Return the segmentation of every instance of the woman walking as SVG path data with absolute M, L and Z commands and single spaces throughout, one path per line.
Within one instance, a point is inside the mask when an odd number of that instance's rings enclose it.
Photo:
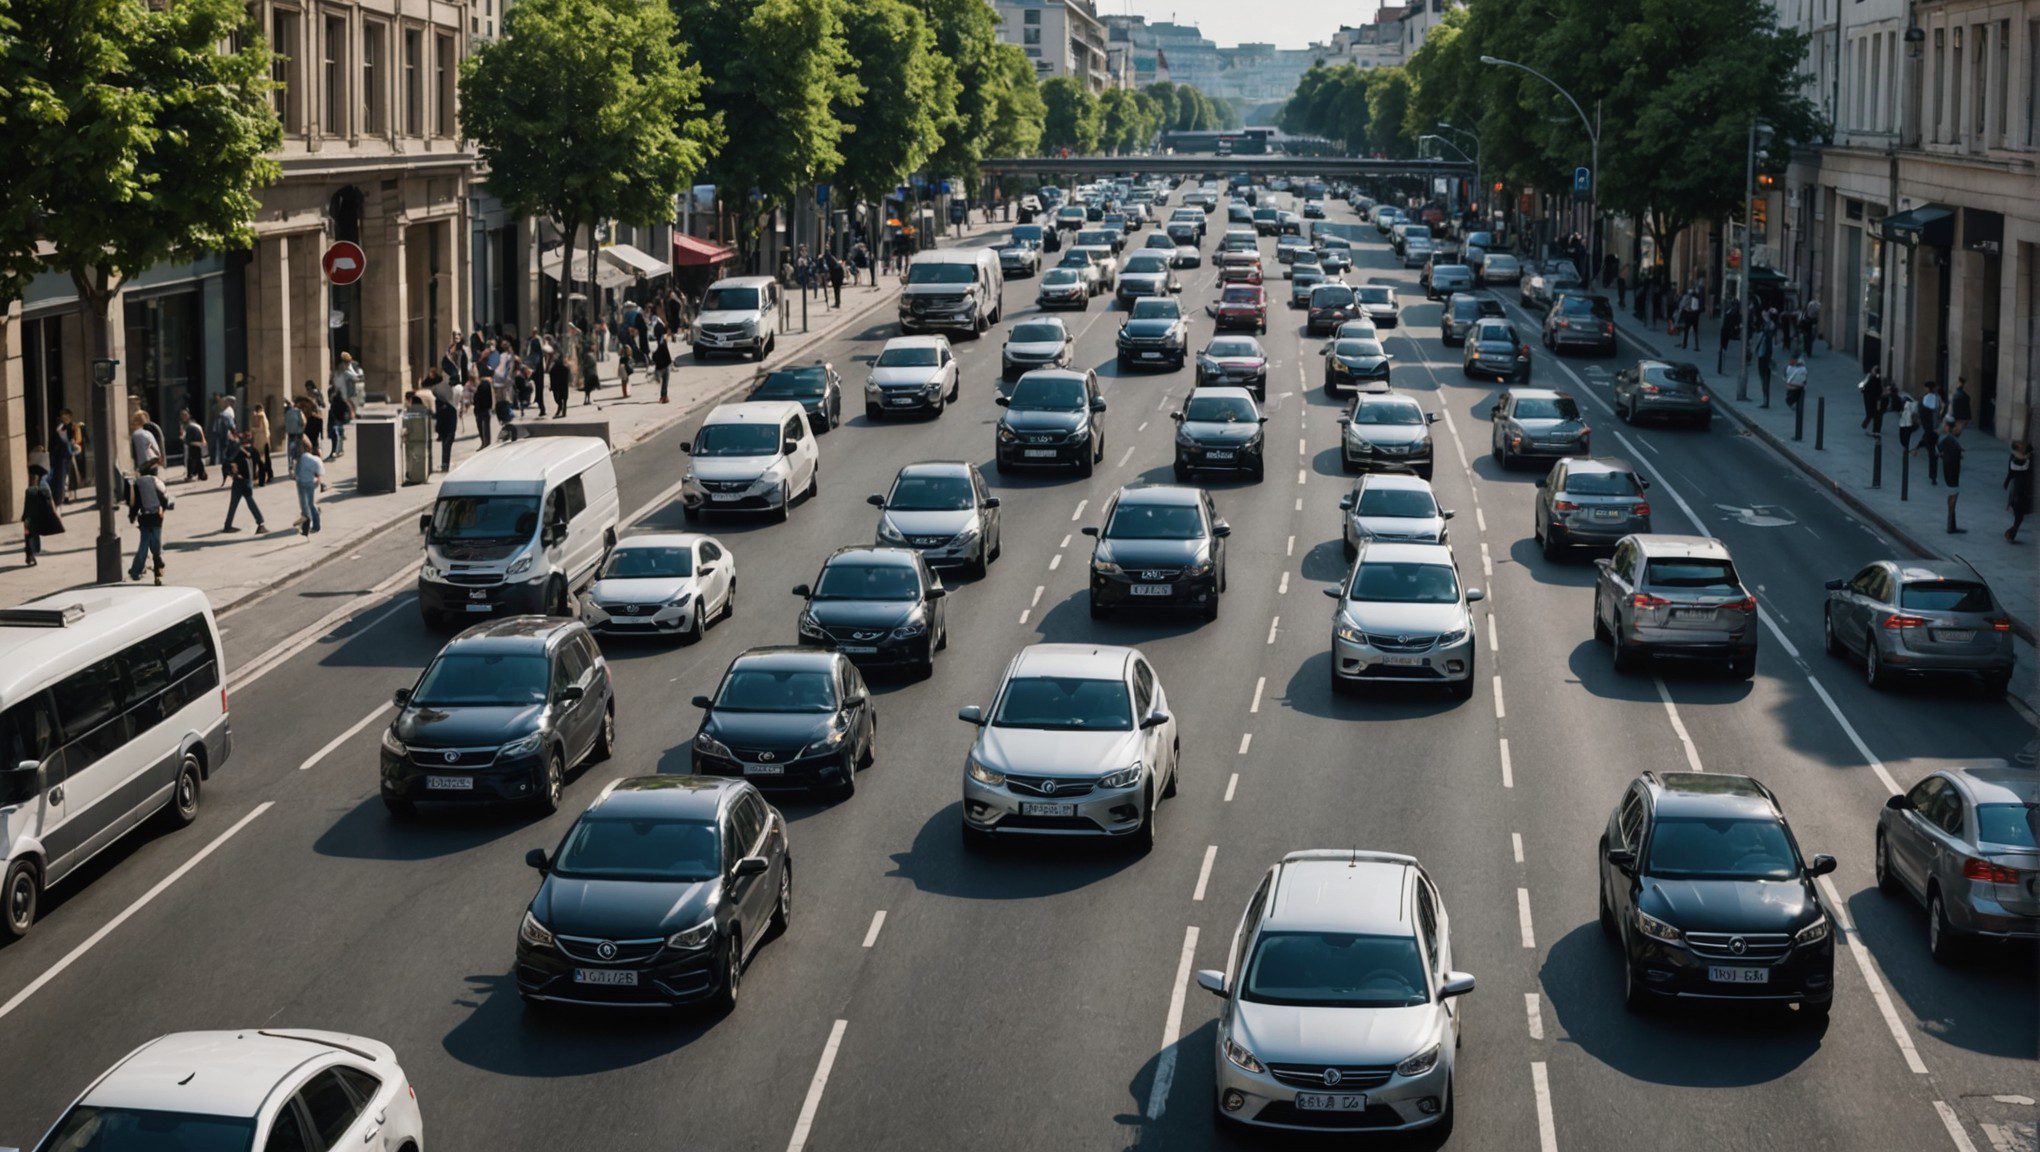
M 477 378 L 472 403 L 480 448 L 488 448 L 492 442 L 492 423 L 496 410 L 496 396 L 493 375 L 482 375 Z
M 1901 453 L 1907 455 L 1913 451 L 1911 442 L 1919 430 L 1919 411 L 1917 399 L 1907 394 L 1899 403 L 1898 429 Z M 1895 390 L 1895 384 L 1887 386 Z
M 179 416 L 185 468 L 184 481 L 204 481 L 209 475 L 206 466 L 206 438 L 204 428 L 194 419 L 190 409 L 180 409 Z
M 274 478 L 272 456 L 272 434 L 270 421 L 265 406 L 261 404 L 252 404 L 248 432 L 254 484 L 265 485 Z
M 37 566 L 44 537 L 62 533 L 65 529 L 58 511 L 57 502 L 48 479 L 53 473 L 39 464 L 31 464 L 28 468 L 29 486 L 26 493 L 22 517 L 26 566 Z
M 1939 383 L 1929 380 L 1924 386 L 1924 391 L 1918 402 L 1918 420 L 1921 438 L 1918 451 L 1925 455 L 1928 481 L 1931 486 L 1938 483 L 1940 456 L 1937 450 L 1941 432 L 1942 402 Z
M 2013 519 L 2003 535 L 2007 542 L 2017 543 L 2017 533 L 2031 508 L 2033 489 L 2032 451 L 2029 442 L 2022 440 L 2012 443 L 2006 476 L 2002 485 L 2007 494 L 2007 508 Z
M 1884 409 L 1886 391 L 1879 367 L 1873 366 L 1858 384 L 1864 415 L 1859 427 L 1868 430 L 1868 434 L 1875 437 L 1881 434 L 1881 420 Z

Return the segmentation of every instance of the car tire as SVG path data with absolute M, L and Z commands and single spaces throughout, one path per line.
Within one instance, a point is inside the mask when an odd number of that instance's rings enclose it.
M 1641 654 L 1624 642 L 1618 634 L 1611 637 L 1612 643 L 1612 661 L 1614 670 L 1619 674 L 1627 675 L 1637 671 L 1643 662 Z
M 40 872 L 35 860 L 26 857 L 15 860 L 7 869 L 4 884 L 0 884 L 0 938 L 18 940 L 24 937 L 33 925 L 37 916 L 41 892 Z
M 1554 533 L 1547 527 L 1544 531 L 1534 533 L 1535 538 L 1539 544 L 1542 556 L 1546 561 L 1557 562 L 1562 554 L 1562 546 L 1555 542 Z
M 601 763 L 614 757 L 616 746 L 616 731 L 615 708 L 613 700 L 606 707 L 598 732 L 597 738 L 589 756 L 589 763 Z
M 1462 702 L 1469 701 L 1474 697 L 1477 680 L 1477 659 L 1469 660 L 1468 674 L 1464 680 L 1452 683 L 1447 688 L 1452 699 Z
M 1171 799 L 1177 796 L 1180 772 L 1180 744 L 1172 745 L 1170 761 L 1171 765 L 1171 774 L 1162 794 L 1164 799 Z
M 968 578 L 981 580 L 986 577 L 991 559 L 990 545 L 981 538 L 978 552 L 974 559 L 965 566 L 965 574 Z
M 783 480 L 780 494 L 781 498 L 773 516 L 774 522 L 785 523 L 790 517 L 790 505 L 791 495 L 790 486 Z
M 566 584 L 563 578 L 556 577 L 548 584 L 545 602 L 545 614 L 563 617 L 571 615 L 571 608 L 568 597 Z
M 819 461 L 817 460 L 811 474 L 809 483 L 805 491 L 805 496 L 809 501 L 819 496 Z
M 1960 960 L 1964 951 L 1961 937 L 1947 917 L 1940 891 L 1936 888 L 1929 892 L 1927 909 L 1928 927 L 1928 950 L 1931 957 L 1937 964 L 1948 965 Z
M 792 908 L 793 888 L 793 866 L 790 855 L 782 860 L 782 876 L 774 908 L 769 923 L 770 934 L 775 938 L 783 936 L 789 928 Z
M 1100 437 L 1096 442 L 1097 446 L 1095 451 L 1084 455 L 1079 465 L 1079 475 L 1085 477 L 1093 476 L 1097 464 L 1102 460 L 1103 452 L 1103 441 Z
M 1094 593 L 1089 599 L 1088 604 L 1090 618 L 1095 621 L 1109 619 L 1110 612 L 1108 608 L 1098 600 Z
M 1878 891 L 1887 895 L 1897 895 L 1901 889 L 1901 885 L 1890 864 L 1888 839 L 1881 829 L 1876 836 L 1873 860 L 1873 873 Z
M 1173 466 L 1173 477 L 1177 484 L 1187 484 L 1191 477 L 1191 470 L 1179 463 Z
M 867 402 L 865 409 L 865 413 L 867 421 L 876 422 L 882 418 L 882 410 L 880 406 L 876 404 Z
M 831 799 L 837 802 L 847 801 L 853 797 L 856 791 L 857 759 L 847 748 L 843 753 L 841 762 L 842 780 L 830 790 Z
M 199 813 L 203 780 L 202 766 L 194 753 L 186 752 L 182 757 L 171 796 L 165 806 L 165 820 L 171 828 L 186 828 L 195 821 Z
M 1731 661 L 1730 668 L 1730 674 L 1733 679 L 1745 681 L 1753 679 L 1757 668 L 1757 654 L 1753 651 L 1746 656 L 1736 658 Z
M 1346 456 L 1342 450 L 1341 455 L 1341 468 L 1343 473 L 1348 474 L 1357 474 L 1362 471 L 1361 466 L 1355 461 Z
M 1627 956 L 1625 944 L 1622 960 L 1624 973 L 1623 980 L 1623 1007 L 1631 1013 L 1640 1015 L 1649 1013 L 1655 1005 L 1636 974 L 1633 964 Z
M 552 749 L 539 769 L 534 784 L 533 806 L 543 816 L 557 812 L 563 792 L 566 767 L 563 756 L 558 749 Z
M 1823 611 L 1823 629 L 1824 647 L 1827 654 L 1833 657 L 1841 657 L 1845 655 L 1844 646 L 1835 630 L 1831 605 Z
M 1149 855 L 1155 847 L 1158 833 L 1157 822 L 1158 800 L 1151 786 L 1144 792 L 1145 801 L 1143 817 L 1138 828 L 1131 838 L 1134 852 L 1139 855 Z
M 1874 690 L 1882 690 L 1890 686 L 1891 676 L 1884 670 L 1880 654 L 1874 634 L 1866 634 L 1864 646 L 1864 664 L 1866 683 Z
M 1006 475 L 1010 473 L 1010 467 L 1006 461 L 1002 456 L 995 456 L 995 473 L 999 475 Z
M 698 645 L 703 638 L 705 629 L 702 610 L 697 609 L 691 622 L 689 629 L 681 634 L 680 641 L 683 646 L 691 646 Z
M 1614 639 L 1613 633 L 1602 618 L 1600 611 L 1600 602 L 1597 595 L 1593 605 L 1593 623 L 1592 630 L 1594 639 L 1601 643 L 1612 643 Z
M 2009 690 L 2012 678 L 2011 672 L 1996 672 L 1983 675 L 1983 685 L 1987 698 L 1995 699 L 2006 694 Z
M 684 522 L 691 524 L 695 524 L 700 522 L 702 514 L 697 508 L 683 504 L 682 512 Z
M 710 1002 L 713 1010 L 720 1015 L 732 1014 L 739 1003 L 743 964 L 741 926 L 733 923 L 730 928 L 730 934 L 726 949 L 721 982 Z
M 1264 479 L 1265 473 L 1265 462 L 1258 462 L 1249 470 L 1249 475 L 1253 483 L 1260 483 Z

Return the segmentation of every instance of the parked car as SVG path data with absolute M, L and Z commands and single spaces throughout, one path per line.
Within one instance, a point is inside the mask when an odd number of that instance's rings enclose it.
M 1908 893 L 1926 907 L 1928 953 L 1940 963 L 1959 959 L 1968 946 L 1983 941 L 2033 942 L 2040 939 L 2040 849 L 2036 849 L 2035 813 L 2040 810 L 2040 781 L 2029 768 L 1999 767 L 1954 767 L 1931 773 L 1904 793 L 1889 797 L 1877 823 L 1874 868 L 1879 889 L 1887 894 Z
M 1696 536 L 1634 535 L 1619 541 L 1611 558 L 1595 560 L 1594 638 L 1611 646 L 1617 672 L 1635 671 L 1653 656 L 1727 663 L 1734 679 L 1748 680 L 1755 675 L 1758 651 L 1758 616 L 1756 599 L 1744 586 L 1726 546 L 1718 540 Z
M 1356 394 L 1352 409 L 1341 420 L 1341 469 L 1350 473 L 1376 469 L 1407 470 L 1427 480 L 1433 475 L 1434 447 L 1430 426 L 1438 419 L 1436 412 L 1426 412 L 1413 397 L 1392 392 L 1378 395 Z
M 875 532 L 877 545 L 916 548 L 930 567 L 961 566 L 970 577 L 983 578 L 990 563 L 998 559 L 1002 551 L 1001 499 L 991 493 L 976 464 L 958 461 L 932 461 L 902 466 L 889 492 L 867 498 L 881 512 Z
M 1828 580 L 1823 617 L 1825 644 L 1830 655 L 1860 659 L 1871 687 L 1885 689 L 1904 676 L 1947 674 L 1978 676 L 1992 697 L 2004 694 L 2015 671 L 2016 652 L 2010 615 L 1978 573 L 1962 562 L 1881 560 L 1869 564 L 1847 579 Z
M 1627 423 L 1637 423 L 1646 416 L 1697 423 L 1703 430 L 1711 425 L 1713 414 L 1712 398 L 1702 382 L 1700 369 L 1696 364 L 1645 360 L 1616 374 L 1613 390 L 1614 406 L 1617 416 Z
M 1266 421 L 1248 388 L 1217 386 L 1192 389 L 1179 410 L 1170 414 L 1179 427 L 1175 438 L 1174 473 L 1177 483 L 1186 483 L 1196 471 L 1217 471 L 1243 474 L 1257 483 L 1264 477 L 1265 458 L 1263 426 Z
M 1611 458 L 1576 457 L 1557 460 L 1548 474 L 1537 481 L 1539 491 L 1533 509 L 1533 534 L 1547 559 L 1556 559 L 1565 548 L 1576 546 L 1607 547 L 1628 536 L 1651 533 L 1651 510 L 1645 494 L 1651 483 L 1626 462 Z

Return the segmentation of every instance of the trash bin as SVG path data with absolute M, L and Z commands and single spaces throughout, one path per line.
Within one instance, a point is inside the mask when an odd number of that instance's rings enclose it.
M 357 458 L 357 491 L 362 495 L 385 494 L 396 491 L 398 485 L 399 451 L 397 418 L 393 415 L 363 415 L 354 422 L 354 448 Z
M 401 416 L 403 448 L 404 482 L 407 485 L 425 483 L 430 473 L 433 423 L 432 416 L 424 411 L 408 410 Z

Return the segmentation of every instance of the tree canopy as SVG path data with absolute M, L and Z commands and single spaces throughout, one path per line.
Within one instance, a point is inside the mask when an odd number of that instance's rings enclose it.
M 952 63 L 937 52 L 935 35 L 921 11 L 905 0 L 861 0 L 845 9 L 845 41 L 863 92 L 883 94 L 864 98 L 838 112 L 849 128 L 852 141 L 833 177 L 851 198 L 870 200 L 886 194 L 924 164 L 942 144 L 942 125 L 954 123 L 959 84 Z
M 1045 108 L 1042 142 L 1045 149 L 1068 149 L 1072 154 L 1085 155 L 1097 152 L 1101 143 L 1102 127 L 1099 100 L 1080 82 L 1068 77 L 1053 77 L 1040 84 L 1040 92 Z

